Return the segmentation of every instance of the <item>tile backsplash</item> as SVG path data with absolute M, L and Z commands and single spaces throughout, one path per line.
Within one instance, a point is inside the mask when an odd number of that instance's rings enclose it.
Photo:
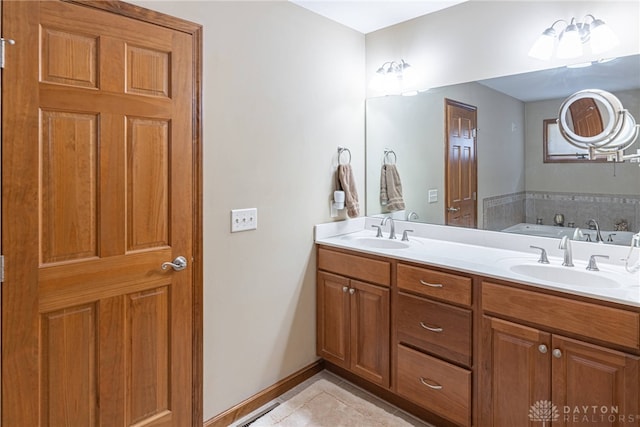
M 565 219 L 565 226 L 572 221 L 576 227 L 587 228 L 586 222 L 592 218 L 597 220 L 602 230 L 615 230 L 617 224 L 623 221 L 627 223 L 629 231 L 638 231 L 640 223 L 640 196 L 626 195 L 594 194 L 528 191 L 509 194 L 483 199 L 484 229 L 498 231 L 515 224 L 524 222 L 535 224 L 538 219 L 542 219 L 542 223 L 548 225 L 554 225 L 554 214 L 563 214 Z

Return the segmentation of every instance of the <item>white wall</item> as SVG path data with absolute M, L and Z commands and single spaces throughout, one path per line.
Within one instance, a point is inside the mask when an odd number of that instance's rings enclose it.
M 332 174 L 335 166 L 338 144 L 351 149 L 360 194 L 364 197 L 364 36 L 288 2 L 154 1 L 134 1 L 138 5 L 202 24 L 204 28 L 204 83 L 203 106 L 204 146 L 204 419 L 208 419 L 242 401 L 315 360 L 315 254 L 313 240 L 313 224 L 329 221 L 329 201 L 333 188 Z M 258 230 L 231 234 L 229 230 L 231 208 L 258 207 Z
M 490 1 L 472 0 L 443 10 L 390 27 L 366 35 L 366 60 L 367 82 L 384 62 L 403 59 L 412 65 L 419 76 L 416 88 L 438 87 L 453 84 L 562 66 L 568 63 L 599 59 L 590 55 L 578 60 L 562 60 L 542 61 L 528 57 L 527 53 L 538 36 L 557 19 L 580 18 L 590 13 L 614 28 L 622 43 L 618 47 L 607 53 L 607 56 L 623 56 L 640 53 L 640 4 L 637 0 L 584 2 L 580 1 Z M 381 94 L 369 89 L 368 96 L 376 96 Z

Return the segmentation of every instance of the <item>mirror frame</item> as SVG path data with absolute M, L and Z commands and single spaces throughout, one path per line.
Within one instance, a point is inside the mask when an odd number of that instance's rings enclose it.
M 588 150 L 583 150 L 583 153 L 578 153 L 579 149 L 565 140 L 561 135 L 557 121 L 554 117 L 553 119 L 543 119 L 543 163 L 585 163 L 606 162 L 606 158 L 599 158 L 590 160 Z M 567 148 L 566 152 L 556 153 L 552 153 L 549 148 L 551 143 L 556 141 L 554 138 L 560 138 L 560 141 L 565 143 Z

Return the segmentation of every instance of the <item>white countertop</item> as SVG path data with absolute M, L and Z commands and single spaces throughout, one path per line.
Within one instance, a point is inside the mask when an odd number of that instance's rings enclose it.
M 375 242 L 376 232 L 372 225 L 380 225 L 380 219 L 363 217 L 349 220 L 315 225 L 315 243 L 434 266 L 500 279 L 512 281 L 529 285 L 636 307 L 640 307 L 640 272 L 630 273 L 625 270 L 623 260 L 629 252 L 629 247 L 589 242 L 572 241 L 574 267 L 562 267 L 563 251 L 558 249 L 559 239 L 442 226 L 402 221 L 394 222 L 398 243 L 404 230 L 410 228 L 408 247 L 399 249 L 363 246 L 360 242 L 364 239 Z M 597 263 L 601 271 L 587 271 L 586 268 L 590 255 L 608 255 L 609 259 L 598 258 Z M 518 273 L 516 265 L 544 272 L 545 279 Z M 540 251 L 531 248 L 530 244 L 547 249 L 550 265 L 537 264 Z M 631 266 L 638 262 L 640 249 L 634 249 L 631 258 Z M 384 227 L 384 239 L 388 239 L 389 225 Z M 562 276 L 568 277 L 569 282 L 563 282 Z M 573 280 L 574 276 L 579 276 L 578 280 Z

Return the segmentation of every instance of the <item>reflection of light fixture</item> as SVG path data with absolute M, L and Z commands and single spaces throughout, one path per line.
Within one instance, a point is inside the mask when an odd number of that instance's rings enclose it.
M 383 91 L 388 94 L 397 93 L 402 93 L 404 88 L 411 85 L 413 83 L 414 71 L 412 67 L 401 58 L 400 62 L 391 61 L 389 62 L 385 62 L 376 72 L 371 82 L 371 88 L 378 91 Z
M 619 44 L 619 40 L 613 31 L 602 20 L 596 19 L 593 15 L 589 14 L 584 17 L 583 22 L 577 22 L 576 18 L 572 18 L 569 23 L 562 19 L 556 21 L 540 35 L 532 47 L 529 52 L 529 56 L 539 59 L 548 60 L 553 56 L 553 51 L 557 41 L 556 57 L 561 58 L 575 58 L 583 55 L 583 46 L 589 44 L 590 48 L 592 54 L 599 54 L 611 49 Z M 566 27 L 558 33 L 554 27 L 559 23 L 563 23 Z M 592 19 L 587 23 L 588 18 Z

